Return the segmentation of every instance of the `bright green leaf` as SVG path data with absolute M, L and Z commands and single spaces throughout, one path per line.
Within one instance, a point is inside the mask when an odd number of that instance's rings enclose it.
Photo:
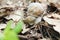
M 17 33 L 21 32 L 22 28 L 24 24 L 22 20 L 20 20 L 16 25 L 14 29 L 15 32 Z
M 4 33 L 6 33 L 11 30 L 11 28 L 13 21 L 11 19 L 7 24 L 6 29 L 5 27 Z
M 12 22 L 14 21 L 9 21 L 7 24 L 6 29 L 4 31 L 4 40 L 19 40 L 17 35 L 11 28 Z
M 4 36 L 3 33 L 0 33 L 0 40 L 3 40 Z

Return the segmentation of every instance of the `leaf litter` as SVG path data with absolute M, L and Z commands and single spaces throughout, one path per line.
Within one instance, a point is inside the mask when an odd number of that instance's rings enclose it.
M 13 20 L 14 22 L 14 24 L 12 26 L 16 25 L 17 22 L 19 22 L 19 20 L 23 20 L 24 24 L 22 30 L 22 32 L 18 34 L 18 36 L 20 39 L 21 40 L 60 40 L 60 0 L 52 0 L 54 1 L 50 0 L 2 0 L 4 1 L 0 0 L 0 30 L 3 31 L 6 27 L 6 25 L 9 20 Z M 12 29 L 16 27 L 11 27 Z M 1 26 L 2 25 L 4 26 Z

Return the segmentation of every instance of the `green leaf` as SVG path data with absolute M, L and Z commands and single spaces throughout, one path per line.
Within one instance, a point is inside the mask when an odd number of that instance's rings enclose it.
M 21 32 L 22 28 L 24 24 L 22 20 L 20 20 L 16 25 L 14 29 L 15 32 L 17 33 Z
M 16 35 L 20 32 L 21 32 L 23 25 L 24 24 L 22 20 L 19 21 L 16 25 L 14 29 L 11 29 L 11 26 L 13 22 L 12 20 L 8 22 L 6 27 L 4 31 L 4 38 L 1 39 L 8 40 L 19 40 L 18 35 Z
M 3 33 L 0 33 L 0 40 L 3 40 L 4 36 Z
M 16 33 L 12 30 L 10 31 L 9 32 L 5 34 L 4 40 L 19 40 L 19 39 Z
M 4 31 L 4 38 L 2 39 L 7 40 L 19 40 L 17 35 L 16 32 L 14 32 L 11 28 L 12 23 L 13 21 L 12 20 L 8 22 L 5 30 Z
M 13 21 L 11 19 L 7 24 L 6 29 L 5 27 L 4 33 L 6 33 L 11 30 L 11 28 Z

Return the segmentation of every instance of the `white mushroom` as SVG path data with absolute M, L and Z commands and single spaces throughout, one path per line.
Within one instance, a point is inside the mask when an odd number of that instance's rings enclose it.
M 30 24 L 34 23 L 34 21 L 36 18 L 32 16 L 29 16 L 25 18 L 24 21 L 28 23 L 32 23 Z
M 44 10 L 43 5 L 39 3 L 35 2 L 37 3 L 30 3 L 28 7 L 28 15 L 38 16 L 42 14 Z

